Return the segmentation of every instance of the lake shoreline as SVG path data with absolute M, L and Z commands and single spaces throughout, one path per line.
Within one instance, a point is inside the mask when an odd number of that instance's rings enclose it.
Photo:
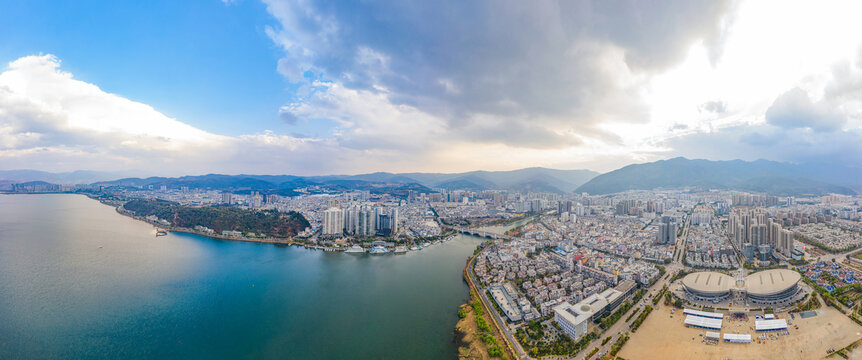
M 265 240 L 277 246 L 258 246 L 204 236 L 173 234 L 161 239 L 153 227 L 116 215 L 116 206 L 107 207 L 82 196 L 0 196 L 0 263 L 5 271 L 0 281 L 0 316 L 0 345 L 0 358 L 100 358 L 105 356 L 148 359 L 171 358 L 235 359 L 240 358 L 280 358 L 287 354 L 296 359 L 386 358 L 394 356 L 404 359 L 454 359 L 458 353 L 452 341 L 452 330 L 458 318 L 453 309 L 463 302 L 470 289 L 462 282 L 461 268 L 481 239 L 460 235 L 451 241 L 407 256 L 347 256 L 280 246 L 288 241 Z
M 160 225 L 132 215 L 124 212 L 121 206 L 115 206 L 99 201 L 103 204 L 114 207 L 115 211 L 119 214 L 130 218 L 139 221 L 152 225 L 156 228 L 171 232 L 183 233 L 197 235 L 209 238 L 223 240 L 244 242 L 259 243 L 293 246 L 299 246 L 307 249 L 320 250 L 332 252 L 339 251 L 343 251 L 344 249 L 313 245 L 297 242 L 289 238 L 252 238 L 244 237 L 240 238 L 216 234 L 212 234 L 198 231 L 193 229 Z
M 156 228 L 171 232 L 190 234 L 201 236 L 213 239 L 244 242 L 272 244 L 276 245 L 299 246 L 307 249 L 329 251 L 327 252 L 342 251 L 345 249 L 334 248 L 307 244 L 295 241 L 290 238 L 240 238 L 202 232 L 193 229 L 160 225 L 149 221 L 143 218 L 131 215 L 123 210 L 121 205 L 117 205 L 103 201 L 88 194 L 74 193 L 66 193 L 73 194 L 83 195 L 104 205 L 114 208 L 116 213 L 126 217 L 152 225 Z

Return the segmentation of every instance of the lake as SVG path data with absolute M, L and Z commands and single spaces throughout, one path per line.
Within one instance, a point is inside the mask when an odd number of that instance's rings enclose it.
M 457 308 L 469 295 L 461 274 L 465 261 L 482 239 L 460 235 L 451 241 L 409 254 L 376 256 L 335 253 L 266 244 L 228 241 L 177 233 L 156 237 L 151 225 L 117 214 L 114 209 L 82 195 L 0 195 L 0 359 L 13 358 L 140 359 L 189 358 L 206 359 L 451 359 L 456 357 L 453 328 L 457 320 Z

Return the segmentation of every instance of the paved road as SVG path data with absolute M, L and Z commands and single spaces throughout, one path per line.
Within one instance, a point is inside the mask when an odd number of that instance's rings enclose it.
M 630 323 L 640 315 L 635 316 L 628 322 L 625 321 L 634 309 L 639 309 L 640 313 L 646 305 L 652 306 L 654 312 L 664 306 L 661 300 L 656 306 L 652 305 L 652 298 L 666 285 L 670 286 L 669 280 L 680 270 L 686 269 L 682 262 L 690 222 L 690 218 L 684 225 L 682 236 L 677 239 L 676 248 L 680 250 L 678 255 L 673 258 L 671 264 L 665 265 L 666 272 L 659 281 L 648 289 L 648 291 L 640 301 L 627 312 L 610 328 L 602 334 L 580 353 L 570 359 L 583 359 L 594 347 L 599 346 L 599 351 L 593 356 L 599 356 L 608 353 L 615 342 L 622 336 L 621 333 L 627 332 L 631 333 Z M 604 345 L 600 345 L 602 340 L 610 335 L 613 338 Z
M 655 306 L 652 305 L 652 298 L 666 285 L 672 276 L 667 276 L 667 279 L 663 278 L 650 287 L 642 299 L 625 314 L 610 328 L 602 334 L 580 353 L 570 359 L 581 359 L 595 347 L 599 345 L 599 351 L 593 356 L 599 356 L 599 354 L 605 354 L 609 352 L 613 344 L 622 336 L 621 333 L 631 332 L 630 323 L 634 321 L 639 315 L 635 315 L 628 323 L 626 319 L 634 309 L 642 309 L 638 312 L 642 312 L 645 305 L 653 306 L 653 313 L 664 306 L 662 300 Z M 610 335 L 613 338 L 604 345 L 600 345 L 602 340 Z
M 845 260 L 847 256 L 860 250 L 858 249 L 855 249 L 843 252 L 834 254 L 827 253 L 824 255 L 818 257 L 821 261 L 828 262 L 832 261 L 834 259 L 835 263 L 840 263 Z M 809 244 L 805 246 L 810 246 Z
M 633 317 L 629 322 L 625 321 L 634 309 L 643 309 L 646 304 L 652 306 L 652 298 L 666 285 L 670 286 L 669 281 L 672 276 L 685 267 L 681 262 L 685 244 L 685 240 L 688 234 L 688 222 L 687 220 L 681 237 L 677 239 L 677 249 L 680 249 L 679 255 L 675 257 L 671 263 L 665 266 L 666 272 L 658 282 L 650 287 L 642 299 L 619 319 L 614 325 L 589 344 L 583 351 L 569 359 L 583 359 L 589 351 L 598 346 L 600 350 L 594 356 L 608 353 L 611 347 L 623 333 L 630 332 L 630 324 L 637 316 Z M 481 299 L 491 311 L 489 311 L 497 324 L 504 330 L 505 335 L 522 359 L 531 359 L 514 337 L 507 324 L 507 320 L 502 318 L 493 306 L 492 300 L 485 295 L 485 289 L 472 279 L 476 279 L 473 267 L 474 258 L 468 266 L 469 276 L 478 290 Z M 613 337 L 604 345 L 600 345 L 602 340 L 609 336 Z M 653 312 L 664 306 L 661 300 L 658 305 L 654 306 Z M 540 224 L 547 227 L 544 222 Z
M 510 344 L 510 348 L 514 347 L 515 350 L 521 359 L 530 359 L 530 358 L 509 330 L 506 319 L 501 318 L 499 314 L 494 307 L 492 302 L 486 295 L 486 289 L 481 286 L 475 279 L 477 278 L 474 272 L 475 255 L 471 259 L 467 266 L 469 278 L 470 281 L 477 291 L 479 293 L 480 299 L 485 305 L 492 317 L 494 321 L 506 336 Z

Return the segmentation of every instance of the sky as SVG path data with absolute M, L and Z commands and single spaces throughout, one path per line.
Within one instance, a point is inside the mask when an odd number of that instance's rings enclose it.
M 454 172 L 474 170 L 505 170 L 536 166 L 607 171 L 627 165 L 675 157 L 837 163 L 862 168 L 862 21 L 862 1 L 573 1 L 455 0 L 295 1 L 291 0 L 51 2 L 35 1 L 0 3 L 0 169 L 132 171 L 154 175 L 233 173 L 317 175 L 377 172 Z

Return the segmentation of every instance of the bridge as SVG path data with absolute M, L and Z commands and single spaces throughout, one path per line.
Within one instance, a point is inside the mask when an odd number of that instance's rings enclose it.
M 479 237 L 483 237 L 491 239 L 513 240 L 511 236 L 490 232 L 473 229 L 456 227 L 450 227 L 454 230 L 462 234 L 470 235 Z

